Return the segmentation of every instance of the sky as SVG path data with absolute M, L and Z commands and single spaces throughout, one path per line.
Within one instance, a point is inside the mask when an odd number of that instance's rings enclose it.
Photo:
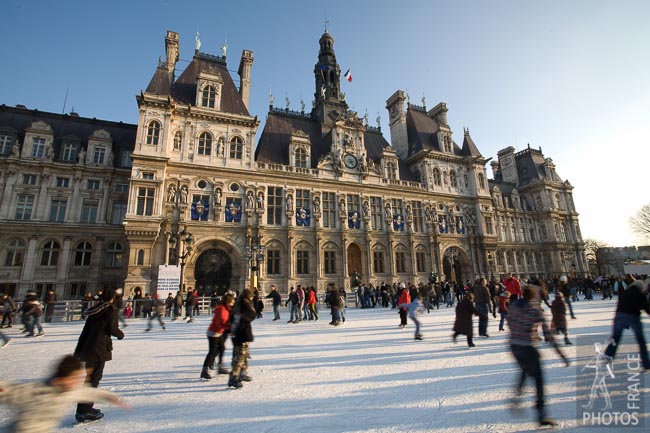
M 499 321 L 489 316 L 488 338 L 476 337 L 477 320 L 473 320 L 475 347 L 470 349 L 462 334 L 455 345 L 451 339 L 454 309 L 445 307 L 420 315 L 423 341 L 414 341 L 414 323 L 401 330 L 396 310 L 380 308 L 347 308 L 345 324 L 331 327 L 329 311 L 320 305 L 320 320 L 288 324 L 287 308 L 281 308 L 281 321 L 272 321 L 272 311 L 265 310 L 264 317 L 251 323 L 255 339 L 250 345 L 249 375 L 254 379 L 238 390 L 226 388 L 227 376 L 214 374 L 210 381 L 198 379 L 208 348 L 205 331 L 212 317 L 201 314 L 190 324 L 165 318 L 166 331 L 162 331 L 156 321 L 148 334 L 144 319 L 128 319 L 124 340 L 113 340 L 112 360 L 107 361 L 99 388 L 117 393 L 134 409 L 129 412 L 103 402 L 95 403 L 106 418 L 87 426 L 74 424 L 74 403 L 61 408 L 62 428 L 57 432 L 202 433 L 489 433 L 539 432 L 534 411 L 535 392 L 532 379 L 527 380 L 519 412 L 509 410 L 518 371 L 508 345 L 509 332 L 498 332 Z M 540 343 L 547 413 L 560 424 L 552 433 L 647 432 L 650 420 L 649 375 L 639 374 L 638 348 L 632 332 L 625 332 L 611 367 L 615 378 L 605 377 L 601 358 L 601 377 L 611 397 L 612 409 L 606 412 L 623 414 L 615 426 L 604 412 L 605 398 L 599 394 L 590 412 L 581 407 L 589 403 L 591 387 L 596 378 L 594 342 L 603 343 L 609 338 L 616 300 L 601 300 L 573 303 L 577 319 L 569 322 L 570 346 L 564 346 L 562 336 L 555 337 L 571 363 L 567 369 L 549 344 Z M 0 369 L 0 381 L 34 381 L 46 379 L 57 360 L 73 350 L 83 326 L 82 321 L 45 324 L 44 338 L 22 338 L 17 326 L 4 330 L 14 341 L 0 351 L 4 368 Z M 11 408 L 0 403 L 0 431 L 10 423 Z M 608 421 L 583 426 L 579 422 L 585 412 Z M 224 365 L 230 368 L 232 344 L 228 339 L 224 356 Z M 620 425 L 634 416 L 640 425 Z M 18 395 L 5 386 L 10 396 Z
M 243 48 L 254 51 L 250 112 L 260 118 L 262 132 L 272 90 L 276 106 L 284 106 L 288 97 L 291 109 L 299 110 L 301 97 L 309 108 L 314 92 L 313 70 L 326 20 L 342 72 L 351 69 L 353 83 L 341 82 L 349 106 L 363 116 L 367 110 L 372 125 L 379 114 L 385 137 L 390 143 L 385 102 L 397 89 L 406 91 L 412 103 L 429 107 L 445 101 L 455 141 L 462 143 L 462 127 L 468 128 L 482 155 L 495 158 L 498 151 L 510 145 L 521 151 L 529 144 L 554 160 L 559 175 L 573 185 L 583 238 L 594 238 L 615 246 L 643 245 L 630 231 L 628 221 L 650 198 L 643 181 L 650 155 L 650 2 L 626 0 L 518 1 L 514 0 L 470 1 L 413 0 L 408 2 L 331 0 L 327 2 L 269 1 L 60 1 L 5 0 L 1 3 L 0 56 L 5 60 L 0 83 L 0 103 L 57 112 L 75 110 L 82 117 L 137 123 L 136 95 L 148 86 L 160 56 L 165 56 L 164 39 L 167 29 L 180 33 L 180 56 L 178 77 L 193 55 L 196 32 L 200 32 L 201 51 L 221 55 L 221 46 L 228 41 L 227 63 L 234 80 Z

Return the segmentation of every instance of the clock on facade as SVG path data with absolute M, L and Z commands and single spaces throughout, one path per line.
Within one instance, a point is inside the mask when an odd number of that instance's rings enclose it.
M 357 159 L 354 155 L 350 154 L 346 154 L 344 157 L 344 162 L 345 166 L 351 169 L 355 168 L 357 165 Z

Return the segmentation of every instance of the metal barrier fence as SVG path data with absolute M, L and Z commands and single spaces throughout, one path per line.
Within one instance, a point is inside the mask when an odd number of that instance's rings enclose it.
M 66 300 L 55 302 L 53 308 L 50 322 L 68 322 L 82 320 L 82 309 L 85 303 L 87 309 L 96 303 L 96 301 Z M 212 310 L 211 305 L 213 301 L 211 297 L 199 297 L 198 302 L 199 314 L 212 314 Z M 153 301 L 143 299 L 137 300 L 125 299 L 123 305 L 124 309 L 129 303 L 133 309 L 133 313 L 132 317 L 135 317 L 136 307 L 139 302 L 141 307 L 143 303 Z M 356 307 L 356 293 L 347 293 L 346 298 L 346 308 Z M 16 312 L 14 313 L 13 322 L 17 323 L 20 321 L 22 302 L 15 302 L 16 306 Z M 266 312 L 272 311 L 272 299 L 263 298 L 264 310 Z M 325 306 L 325 294 L 318 294 L 317 298 L 319 306 Z M 288 296 L 282 295 L 281 310 L 288 310 L 288 307 L 285 306 Z M 43 323 L 49 315 L 47 306 L 43 304 Z M 183 316 L 185 312 L 185 307 L 183 304 L 182 310 Z M 141 312 L 139 317 L 143 316 Z M 0 318 L 2 313 L 0 311 Z

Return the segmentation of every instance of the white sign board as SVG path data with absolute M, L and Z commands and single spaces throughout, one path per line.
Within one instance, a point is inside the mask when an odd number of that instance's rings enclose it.
M 180 286 L 181 269 L 180 266 L 176 265 L 159 265 L 157 291 L 159 299 L 167 299 L 168 293 L 172 293 L 174 297 Z

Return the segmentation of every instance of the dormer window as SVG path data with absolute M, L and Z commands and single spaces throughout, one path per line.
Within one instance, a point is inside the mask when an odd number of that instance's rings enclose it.
M 148 124 L 147 131 L 146 144 L 151 145 L 157 146 L 159 143 L 160 134 L 161 128 L 161 124 L 157 121 L 153 120 Z
M 457 178 L 456 172 L 454 170 L 450 170 L 449 174 L 450 180 L 450 185 L 455 188 L 458 187 Z
M 95 146 L 94 150 L 93 159 L 93 163 L 96 164 L 103 164 L 105 159 L 106 153 L 106 147 L 102 146 Z
M 444 147 L 444 152 L 450 153 L 452 152 L 451 139 L 449 136 L 445 136 L 443 139 Z
M 434 185 L 437 186 L 441 186 L 442 182 L 442 179 L 440 170 L 438 168 L 434 168 L 433 171 L 433 177 Z
M 396 164 L 393 162 L 389 162 L 386 167 L 387 171 L 387 178 L 390 180 L 397 180 L 397 173 Z
M 62 150 L 62 161 L 75 162 L 77 161 L 77 147 L 78 147 L 76 142 L 64 142 Z
M 37 137 L 33 139 L 32 151 L 31 156 L 34 158 L 42 159 L 44 156 L 45 146 L 45 142 L 46 142 L 45 138 L 39 138 Z
M 295 153 L 295 165 L 296 167 L 307 168 L 307 154 L 304 148 L 298 148 Z
M 209 132 L 204 132 L 200 134 L 198 144 L 198 154 L 207 156 L 211 155 L 212 143 L 212 136 Z
M 202 107 L 211 108 L 215 108 L 216 90 L 212 85 L 206 85 L 203 89 L 202 93 L 201 104 Z
M 485 189 L 485 176 L 481 173 L 479 173 L 478 178 L 479 183 L 479 187 L 481 190 Z
M 0 155 L 7 155 L 11 154 L 12 148 L 14 141 L 14 137 L 10 135 L 2 134 L 0 134 Z
M 241 160 L 242 159 L 243 147 L 243 141 L 240 137 L 236 136 L 231 139 L 230 144 L 230 158 L 233 159 L 237 159 Z

